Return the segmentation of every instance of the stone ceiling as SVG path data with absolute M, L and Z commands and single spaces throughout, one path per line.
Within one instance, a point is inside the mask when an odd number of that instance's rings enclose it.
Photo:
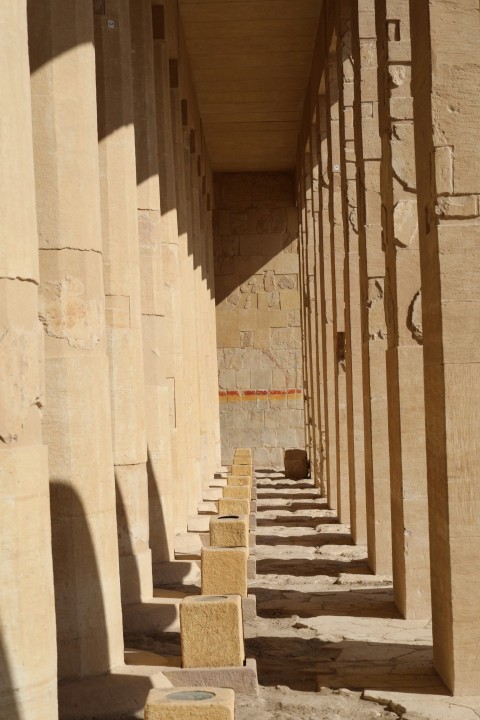
M 210 156 L 214 171 L 251 171 L 290 170 L 295 167 L 297 141 L 305 92 L 307 86 L 322 0 L 180 0 L 181 15 Z

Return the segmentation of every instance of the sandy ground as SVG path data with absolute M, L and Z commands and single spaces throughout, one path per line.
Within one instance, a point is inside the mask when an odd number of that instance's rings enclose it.
M 394 606 L 391 579 L 371 575 L 366 560 L 366 548 L 353 546 L 347 527 L 340 524 L 310 480 L 288 481 L 278 473 L 264 472 L 258 478 L 257 580 L 250 582 L 250 592 L 257 596 L 257 618 L 245 625 L 246 656 L 257 660 L 260 693 L 258 698 L 236 695 L 236 720 L 397 720 L 474 720 L 480 718 L 480 702 L 451 699 L 433 670 L 430 622 L 402 620 Z M 156 637 L 134 638 L 136 646 L 161 654 L 180 655 L 179 637 L 175 632 Z M 197 586 L 183 587 L 184 592 L 199 593 Z

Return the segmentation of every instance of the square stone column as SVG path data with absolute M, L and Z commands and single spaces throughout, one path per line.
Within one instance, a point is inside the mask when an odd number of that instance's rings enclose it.
M 382 206 L 380 174 L 381 154 L 378 109 L 378 76 L 377 43 L 374 0 L 359 0 L 353 4 L 352 21 L 355 88 L 354 109 L 355 149 L 358 165 L 357 188 L 360 268 L 361 316 L 362 333 L 365 460 L 368 556 L 370 568 L 376 574 L 390 574 L 392 570 L 391 516 L 386 363 L 387 334 L 384 303 L 385 286 L 385 256 L 382 234 Z
M 348 447 L 346 381 L 345 350 L 345 318 L 344 273 L 345 253 L 341 166 L 340 159 L 341 155 L 339 127 L 339 89 L 336 50 L 337 38 L 334 32 L 330 51 L 326 59 L 325 76 L 327 115 L 327 128 L 329 143 L 329 162 L 328 166 L 330 195 L 329 209 L 330 227 L 330 246 L 332 282 L 335 402 L 335 417 L 337 441 L 336 452 L 337 509 L 339 522 L 350 522 L 350 501 Z M 330 11 L 335 12 L 336 8 L 331 7 Z
M 319 159 L 319 186 L 321 221 L 320 257 L 322 300 L 321 308 L 322 320 L 322 336 L 323 358 L 326 460 L 327 480 L 327 496 L 329 507 L 337 510 L 337 468 L 336 457 L 337 437 L 335 383 L 336 363 L 336 339 L 334 331 L 333 314 L 333 287 L 332 272 L 330 212 L 331 177 L 329 172 L 330 162 L 328 118 L 328 107 L 325 94 L 319 95 L 317 120 Z
M 480 66 L 479 7 L 475 0 L 453 3 L 436 0 L 416 0 L 410 3 L 411 20 L 413 93 L 423 320 L 425 404 L 434 655 L 435 667 L 450 690 L 456 694 L 478 694 L 480 683 L 480 666 L 478 662 L 480 600 L 478 571 L 480 554 L 480 459 L 478 433 L 480 422 L 480 211 L 480 145 L 478 141 L 480 126 L 479 70 Z
M 123 665 L 123 647 L 114 474 L 113 469 L 109 374 L 106 347 L 104 285 L 103 281 L 93 11 L 91 4 L 74 0 L 33 0 L 28 3 L 28 19 L 36 192 L 40 253 L 40 317 L 44 327 L 46 384 L 46 400 L 43 415 L 43 437 L 49 449 L 50 492 L 59 680 L 107 673 L 112 667 Z
M 113 441 L 122 598 L 125 604 L 151 599 L 153 593 L 151 552 L 149 546 L 149 526 L 147 460 L 140 281 L 135 146 L 129 4 L 128 0 L 106 0 L 105 5 L 95 12 L 95 33 L 101 208 L 103 247 L 103 263 L 106 304 L 107 345 L 109 362 Z
M 344 241 L 345 246 L 344 279 L 345 314 L 345 350 L 348 456 L 348 468 L 350 495 L 350 521 L 352 538 L 356 544 L 367 544 L 366 518 L 363 387 L 362 382 L 362 342 L 360 300 L 360 278 L 357 181 L 357 166 L 355 150 L 354 105 L 354 60 L 352 44 L 352 0 L 341 0 L 338 5 L 337 30 L 337 60 L 339 83 L 339 111 L 340 157 L 342 185 Z
M 425 418 L 424 407 L 421 288 L 416 188 L 413 110 L 411 91 L 411 58 L 409 5 L 391 0 L 378 0 L 376 4 L 379 67 L 384 69 L 380 90 L 380 128 L 382 139 L 382 172 L 383 230 L 386 248 L 386 277 L 385 282 L 388 347 L 387 354 L 387 386 L 388 392 L 394 598 L 401 613 L 407 618 L 429 618 L 431 614 L 426 456 L 425 449 Z
M 2 3 L 0 10 L 0 63 L 4 71 L 0 77 L 0 104 L 2 108 L 0 148 L 0 352 L 2 369 L 0 383 L 0 534 L 2 578 L 0 589 L 0 615 L 2 628 L 0 642 L 0 718 L 39 720 L 57 718 L 57 659 L 55 635 L 55 608 L 52 563 L 47 449 L 42 441 L 41 409 L 45 402 L 43 368 L 44 361 L 42 327 L 38 317 L 39 267 L 32 138 L 32 129 L 26 0 L 13 3 Z
M 159 164 L 157 136 L 156 77 L 154 70 L 154 35 L 150 0 L 130 0 L 130 14 L 136 167 L 138 232 L 140 256 L 141 308 L 142 317 L 148 483 L 150 534 L 154 580 L 158 582 L 163 562 L 173 559 L 173 541 L 175 525 L 187 510 L 183 508 L 186 489 L 183 436 L 179 430 L 183 369 L 174 363 L 174 329 L 169 292 L 170 279 L 175 272 L 175 266 L 164 252 L 166 237 L 159 185 Z

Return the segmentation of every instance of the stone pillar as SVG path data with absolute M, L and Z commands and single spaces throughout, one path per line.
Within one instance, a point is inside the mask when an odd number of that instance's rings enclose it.
M 74 0 L 29 1 L 29 42 L 32 83 L 33 132 L 37 207 L 40 248 L 40 315 L 44 328 L 46 363 L 46 400 L 43 418 L 43 437 L 49 449 L 50 488 L 59 674 L 60 680 L 104 673 L 123 663 L 123 646 L 115 494 L 112 451 L 108 364 L 106 352 L 105 311 L 102 259 L 93 12 L 91 4 Z
M 322 329 L 323 367 L 325 398 L 324 403 L 325 413 L 327 487 L 327 496 L 329 507 L 337 510 L 337 480 L 336 449 L 337 443 L 335 383 L 336 361 L 336 339 L 334 335 L 333 312 L 332 264 L 330 236 L 330 196 L 331 186 L 328 130 L 327 113 L 327 99 L 323 93 L 319 98 L 317 120 L 319 152 L 320 182 L 319 189 L 321 214 L 322 218 L 321 225 L 320 260 L 322 283 Z
M 377 0 L 376 7 L 379 48 L 379 67 L 384 68 L 383 85 L 381 82 L 380 123 L 382 142 L 382 171 L 383 227 L 386 249 L 386 312 L 388 343 L 387 360 L 387 387 L 388 391 L 394 597 L 397 606 L 405 618 L 430 618 L 431 609 L 428 526 L 427 473 L 426 468 L 421 297 L 421 289 L 416 189 L 413 108 L 411 90 L 411 59 L 409 6 L 392 0 Z
M 310 155 L 308 148 L 299 164 L 299 173 L 300 177 L 298 198 L 300 224 L 299 231 L 299 249 L 300 253 L 299 272 L 301 317 L 303 342 L 302 343 L 302 364 L 304 391 L 305 439 L 305 444 L 311 463 L 315 455 L 317 447 L 316 443 L 314 411 L 314 392 L 313 388 L 314 380 L 312 361 L 313 355 L 310 316 L 310 308 L 311 300 L 309 282 L 309 240 L 312 241 L 312 219 L 311 204 Z
M 360 283 L 357 190 L 357 169 L 354 140 L 353 106 L 354 102 L 354 82 L 350 0 L 341 0 L 338 10 L 338 37 L 337 56 L 339 80 L 339 107 L 340 157 L 342 184 L 344 244 L 345 259 L 344 270 L 345 324 L 345 352 L 348 452 L 348 469 L 350 496 L 350 518 L 352 538 L 356 544 L 367 544 L 366 524 L 364 433 L 362 370 L 362 341 L 360 307 Z
M 479 14 L 478 2 L 447 3 L 439 0 L 415 0 L 410 3 L 412 43 L 412 66 L 414 109 L 423 322 L 426 435 L 430 537 L 434 659 L 435 667 L 453 694 L 478 694 L 480 679 L 478 648 L 480 643 L 478 573 L 480 550 L 480 462 L 478 438 L 480 419 L 480 345 L 478 341 L 480 328 L 480 208 L 480 147 L 478 141 L 480 125 L 479 69 L 480 65 Z
M 318 245 L 319 222 L 318 167 L 318 147 L 316 129 L 316 124 L 310 127 L 309 140 L 309 152 L 305 154 L 305 171 L 306 237 L 305 267 L 307 299 L 306 306 L 309 340 L 310 386 L 309 392 L 311 405 L 313 452 L 311 459 L 312 476 L 317 486 L 322 488 L 323 482 L 323 421 L 322 394 L 324 390 L 323 385 L 323 375 L 321 367 L 320 330 L 321 317 L 320 312 L 320 269 Z
M 173 558 L 173 538 L 177 520 L 177 497 L 183 498 L 181 476 L 176 458 L 183 457 L 183 447 L 178 448 L 177 417 L 178 392 L 181 385 L 171 367 L 171 341 L 173 330 L 168 314 L 168 291 L 170 267 L 164 256 L 164 227 L 165 219 L 160 202 L 154 64 L 152 10 L 150 0 L 130 0 L 130 14 L 137 183 L 137 211 L 140 254 L 141 308 L 142 314 L 148 485 L 149 494 L 150 544 L 152 555 L 154 582 L 162 582 L 162 563 Z M 174 476 L 180 479 L 174 483 Z
M 377 43 L 374 0 L 359 0 L 353 3 L 352 26 L 354 42 L 355 99 L 354 103 L 355 149 L 358 165 L 357 180 L 360 266 L 361 318 L 363 345 L 363 379 L 366 495 L 368 554 L 369 564 L 373 572 L 379 574 L 390 574 L 392 570 L 390 484 L 386 367 L 385 354 L 387 344 L 384 302 L 385 258 L 382 236 L 382 204 L 380 182 L 381 148 L 378 113 Z
M 138 232 L 137 225 L 137 201 L 131 57 L 129 0 L 107 0 L 101 9 L 95 11 L 95 32 L 101 207 L 103 245 L 103 264 L 106 306 L 107 345 L 109 358 L 113 443 L 122 598 L 124 605 L 152 598 L 152 560 L 149 545 L 148 484 L 146 464 L 147 456 L 145 428 L 145 409 Z
M 2 370 L 0 384 L 0 542 L 2 561 L 2 582 L 0 588 L 0 717 L 12 720 L 40 720 L 57 718 L 57 670 L 47 451 L 42 442 L 41 423 L 41 408 L 43 404 L 43 338 L 38 316 L 38 249 L 33 162 L 31 106 L 27 32 L 26 1 L 3 3 L 0 9 L 0 64 L 6 70 L 0 77 L 0 96 L 2 108 L 2 131 L 0 135 L 0 217 L 0 347 L 2 355 Z
M 178 229 L 172 118 L 170 95 L 170 84 L 178 84 L 178 61 L 174 58 L 170 63 L 168 46 L 170 35 L 174 31 L 167 22 L 170 16 L 165 12 L 164 3 L 153 3 L 152 7 L 153 19 L 153 40 L 157 134 L 158 166 L 160 185 L 160 235 L 163 246 L 163 264 L 165 288 L 165 375 L 168 384 L 171 414 L 172 475 L 175 479 L 172 504 L 176 527 L 185 527 L 188 515 L 196 511 L 195 503 L 197 499 L 189 490 L 194 472 L 187 414 L 186 375 L 187 358 L 184 351 L 184 339 L 185 327 L 182 320 L 186 300 L 183 295 L 180 256 L 180 240 Z
M 339 98 L 336 50 L 337 39 L 334 33 L 332 52 L 328 55 L 325 74 L 326 84 L 327 124 L 330 151 L 328 171 L 329 173 L 330 201 L 329 205 L 332 285 L 335 396 L 335 416 L 337 440 L 336 453 L 337 508 L 339 521 L 345 523 L 350 522 L 350 493 L 348 471 L 348 448 L 345 353 L 345 310 L 344 287 L 344 268 L 345 256 L 342 202 L 342 183 L 340 159 L 339 114 Z
M 172 132 L 174 152 L 174 171 L 177 206 L 177 223 L 179 243 L 179 269 L 181 282 L 182 304 L 182 338 L 185 367 L 185 424 L 188 429 L 187 460 L 189 466 L 187 500 L 191 514 L 196 510 L 196 502 L 201 491 L 202 477 L 200 450 L 200 436 L 198 378 L 197 331 L 195 314 L 196 300 L 195 294 L 193 252 L 193 237 L 188 203 L 189 195 L 186 160 L 189 156 L 190 134 L 188 128 L 188 98 L 184 97 L 181 86 L 179 52 L 177 46 L 177 56 L 171 60 L 171 94 Z

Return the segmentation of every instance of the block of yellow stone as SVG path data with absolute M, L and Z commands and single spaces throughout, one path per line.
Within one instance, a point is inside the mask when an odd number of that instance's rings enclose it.
M 191 687 L 183 687 L 181 688 L 153 689 L 148 693 L 144 714 L 145 720 L 234 720 L 234 706 L 235 694 L 233 690 L 229 688 Z
M 210 547 L 248 547 L 249 539 L 249 521 L 248 516 L 228 515 L 211 516 L 209 528 L 210 530 Z
M 239 595 L 247 598 L 248 590 L 247 570 L 248 552 L 246 547 L 211 547 L 202 547 L 201 554 L 201 581 L 202 595 Z
M 247 456 L 251 458 L 252 456 L 252 452 L 251 448 L 236 448 L 234 452 L 235 457 L 236 456 Z
M 249 499 L 221 498 L 218 501 L 218 515 L 250 515 L 250 503 Z
M 223 498 L 242 499 L 246 499 L 251 500 L 251 491 L 249 486 L 243 485 L 228 485 L 222 489 Z
M 234 475 L 238 475 L 243 476 L 247 475 L 250 476 L 252 475 L 251 466 L 247 465 L 238 465 L 234 464 L 231 468 L 231 474 Z
M 232 464 L 237 465 L 242 465 L 249 466 L 251 469 L 253 466 L 251 457 L 245 456 L 240 455 L 240 456 L 235 455 Z
M 186 597 L 180 604 L 180 618 L 182 661 L 182 666 L 186 668 L 221 667 L 242 667 L 245 658 L 243 634 L 242 608 L 240 595 L 233 595 L 207 596 L 201 595 Z
M 233 475 L 229 474 L 231 475 L 227 475 L 227 485 L 235 485 L 252 486 L 252 480 L 251 476 L 245 475 L 241 476 L 237 475 Z

